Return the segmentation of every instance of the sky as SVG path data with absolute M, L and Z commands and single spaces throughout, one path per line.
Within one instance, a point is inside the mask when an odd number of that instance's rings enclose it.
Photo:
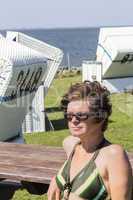
M 0 19 L 0 29 L 12 29 L 27 28 L 25 29 L 34 28 L 59 28 L 88 27 L 112 26 L 120 26 L 133 25 L 133 1 L 131 0 L 72 0 L 5 0 L 1 0 Z

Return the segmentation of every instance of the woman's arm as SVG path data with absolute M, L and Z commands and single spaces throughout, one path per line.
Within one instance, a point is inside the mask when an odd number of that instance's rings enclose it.
M 121 146 L 119 145 L 111 145 L 112 147 L 110 148 L 109 155 L 109 159 L 107 169 L 108 170 L 109 184 L 111 195 L 111 199 L 114 200 L 132 200 L 131 193 L 132 193 L 133 183 L 132 170 L 127 156 L 125 152 Z
M 60 200 L 60 190 L 57 185 L 56 182 L 55 177 L 53 177 L 50 184 L 47 194 L 48 200 Z

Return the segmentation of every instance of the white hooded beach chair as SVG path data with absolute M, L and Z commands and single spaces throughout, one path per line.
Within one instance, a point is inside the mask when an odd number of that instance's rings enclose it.
M 21 135 L 21 126 L 28 111 L 34 108 L 34 114 L 36 117 L 35 119 L 27 117 L 25 121 L 26 130 L 31 129 L 31 126 L 35 129 L 42 126 L 42 131 L 45 127 L 44 126 L 44 98 L 46 95 L 49 87 L 54 77 L 60 63 L 62 59 L 63 54 L 61 50 L 38 40 L 21 33 L 17 32 L 7 32 L 6 38 L 0 35 L 0 140 L 4 141 L 17 136 Z M 40 100 L 36 101 L 36 95 L 39 96 Z M 46 90 L 42 93 L 42 89 L 37 89 L 41 87 Z M 34 128 L 33 125 L 35 120 L 37 123 Z M 43 94 L 43 100 L 41 99 Z M 37 103 L 38 107 L 35 107 Z

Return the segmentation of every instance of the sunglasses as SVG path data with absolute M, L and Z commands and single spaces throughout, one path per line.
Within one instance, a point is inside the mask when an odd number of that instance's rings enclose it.
M 84 121 L 93 116 L 94 116 L 94 114 L 89 112 L 88 114 L 88 112 L 84 112 L 83 114 L 83 112 L 79 112 L 75 113 L 75 114 L 70 112 L 70 113 L 65 112 L 64 114 L 64 118 L 69 121 L 72 121 L 73 117 L 77 118 L 75 119 L 79 121 Z

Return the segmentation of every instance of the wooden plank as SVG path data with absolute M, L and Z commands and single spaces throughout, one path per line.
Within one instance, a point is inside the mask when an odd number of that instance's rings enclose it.
M 1 155 L 4 156 L 15 157 L 17 158 L 21 156 L 21 158 L 27 159 L 25 158 L 31 158 L 31 159 L 36 157 L 36 159 L 43 159 L 47 160 L 47 159 L 52 161 L 55 160 L 55 161 L 59 159 L 60 161 L 64 161 L 65 155 L 65 153 L 62 148 L 53 147 L 49 147 L 42 145 L 34 145 L 20 144 L 0 143 L 0 157 Z
M 16 149 L 18 149 L 20 154 L 21 153 L 28 155 L 27 154 L 27 153 L 33 155 L 31 154 L 36 154 L 40 153 L 38 154 L 42 155 L 47 152 L 48 153 L 52 153 L 56 155 L 56 153 L 65 155 L 65 154 L 61 147 L 49 147 L 44 145 L 30 144 L 26 145 L 28 144 L 20 144 L 8 143 L 0 142 L 0 150 L 1 148 L 2 152 L 9 153 L 11 151 L 15 153 L 17 153 Z
M 64 152 L 62 148 L 54 147 L 49 147 L 42 145 L 31 145 L 23 144 L 3 143 L 1 141 L 0 146 L 0 178 L 4 178 L 21 181 L 21 180 L 48 184 L 53 176 L 57 173 L 58 170 L 61 166 L 66 158 L 65 152 Z
M 16 157 L 9 157 L 7 154 L 6 156 L 0 155 L 0 165 L 2 165 L 3 164 L 3 160 L 4 160 L 4 164 L 6 165 L 13 165 L 23 167 L 21 166 L 26 166 L 32 168 L 32 167 L 36 167 L 40 168 L 43 167 L 51 169 L 51 168 L 58 169 L 59 169 L 59 168 L 63 163 L 63 161 L 57 160 L 59 161 L 51 160 L 45 159 L 47 160 L 36 158 L 38 159 L 28 158 L 22 159 L 22 157 L 21 156 L 16 159 Z
M 0 178 L 4 178 L 13 180 L 22 181 L 35 182 L 49 184 L 50 181 L 52 177 L 56 174 L 58 170 L 53 169 L 41 168 L 33 167 L 31 168 L 23 166 L 23 167 L 11 165 L 6 165 L 2 164 L 4 165 L 0 165 Z

